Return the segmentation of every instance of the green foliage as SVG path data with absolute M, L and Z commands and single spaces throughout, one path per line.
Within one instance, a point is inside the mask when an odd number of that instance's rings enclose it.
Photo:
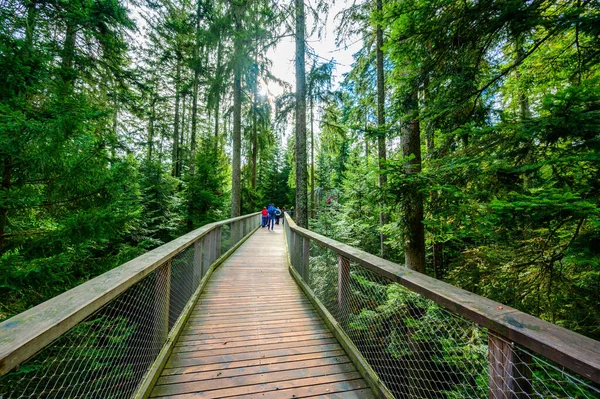
M 210 141 L 204 147 L 205 151 L 197 153 L 195 164 L 195 171 L 194 175 L 189 175 L 189 180 L 187 185 L 186 200 L 188 204 L 188 212 L 187 219 L 192 223 L 191 227 L 196 228 L 211 222 L 225 219 L 227 214 L 225 210 L 226 198 L 223 188 L 226 185 L 228 169 L 226 167 L 225 154 Z

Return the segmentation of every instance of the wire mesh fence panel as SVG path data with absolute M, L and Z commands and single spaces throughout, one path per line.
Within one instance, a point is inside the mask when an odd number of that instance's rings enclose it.
M 167 253 L 179 252 L 147 275 L 63 334 L 20 365 L 0 378 L 0 399 L 15 398 L 129 398 L 136 392 L 167 340 L 168 335 L 175 325 L 211 267 L 219 257 L 252 231 L 251 220 L 258 220 L 256 215 L 250 218 L 215 226 L 193 242 L 171 249 Z M 60 327 L 60 320 L 66 319 L 44 314 L 44 323 L 54 323 L 52 328 Z M 92 290 L 104 289 L 103 283 L 89 283 Z M 89 309 L 94 305 L 82 302 L 79 312 Z M 232 224 L 236 236 L 232 239 Z
M 199 283 L 194 277 L 194 246 L 190 246 L 182 252 L 175 256 L 171 261 L 169 315 L 169 331 L 171 330 L 187 304 L 198 287 Z
M 509 342 L 490 333 L 479 325 L 398 284 L 340 256 L 334 251 L 316 244 L 313 240 L 310 246 L 309 276 L 307 282 L 315 295 L 336 320 L 388 389 L 398 398 L 596 398 L 600 397 L 599 390 L 591 383 L 562 370 L 540 356 L 517 348 Z
M 537 354 L 523 348 L 515 346 L 512 342 L 503 337 L 491 332 L 488 337 L 489 357 L 489 389 L 492 397 L 502 398 L 506 397 L 515 398 L 600 398 L 600 386 L 580 377 Z
M 6 398 L 130 398 L 163 346 L 168 327 L 168 309 L 166 305 L 168 299 L 170 262 L 158 268 L 63 335 L 19 367 L 0 378 L 0 397 Z

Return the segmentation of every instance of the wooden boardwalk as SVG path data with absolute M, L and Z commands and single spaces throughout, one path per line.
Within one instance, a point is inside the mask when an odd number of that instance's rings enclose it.
M 282 226 L 276 226 L 274 232 L 261 229 L 249 238 L 239 249 L 216 270 L 197 304 L 152 392 L 150 397 L 201 398 L 293 398 L 310 397 L 341 398 L 373 398 L 372 393 L 343 350 L 288 272 Z

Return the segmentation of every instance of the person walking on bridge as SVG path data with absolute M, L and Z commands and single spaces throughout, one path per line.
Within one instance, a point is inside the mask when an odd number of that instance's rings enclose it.
M 278 225 L 279 225 L 280 218 L 282 215 L 282 213 L 280 209 L 276 207 L 275 212 L 275 224 Z
M 268 228 L 268 212 L 266 207 L 263 207 L 262 214 L 262 228 L 264 228 L 266 224 Z
M 274 228 L 274 222 L 275 220 L 276 208 L 271 204 L 270 203 L 267 209 L 268 213 L 268 219 L 267 223 L 268 229 L 273 230 Z

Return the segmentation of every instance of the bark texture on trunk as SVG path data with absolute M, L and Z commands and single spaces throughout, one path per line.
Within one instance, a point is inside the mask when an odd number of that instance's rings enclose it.
M 257 112 L 258 90 L 258 71 L 256 67 L 253 73 L 254 74 L 253 101 L 252 126 L 252 145 L 251 152 L 252 172 L 251 185 L 254 192 L 256 190 L 257 180 L 257 170 L 258 148 L 258 125 Z M 258 62 L 256 58 L 254 62 Z
M 410 199 L 406 201 L 405 209 L 406 213 L 407 231 L 405 245 L 405 260 L 406 266 L 410 269 L 425 273 L 425 247 L 423 217 L 423 195 L 414 189 Z M 420 126 L 417 115 L 410 123 L 403 141 L 403 154 L 405 157 L 414 156 L 407 164 L 406 168 L 408 174 L 416 174 L 421 172 Z M 418 104 L 415 97 L 415 107 Z
M 379 184 L 380 190 L 384 190 L 387 182 L 387 176 L 383 172 L 385 162 L 387 157 L 386 148 L 386 136 L 384 132 L 385 126 L 385 86 L 384 75 L 383 38 L 383 34 L 380 21 L 378 22 L 376 32 L 377 48 L 376 52 L 377 86 L 377 108 L 378 130 L 378 156 L 379 160 L 378 165 L 379 173 Z M 383 227 L 387 222 L 387 216 L 383 209 L 385 205 L 382 201 L 380 215 L 380 227 Z M 383 232 L 380 232 L 380 256 L 385 257 L 385 247 L 384 243 L 386 238 Z M 378 13 L 382 13 L 382 0 L 377 0 L 377 9 Z
M 178 59 L 176 65 L 175 97 L 175 107 L 174 126 L 173 137 L 172 160 L 172 175 L 176 177 L 180 177 L 180 161 L 179 157 L 180 147 L 180 94 L 179 85 L 181 78 L 181 61 L 178 56 Z
M 298 226 L 308 228 L 307 212 L 308 208 L 307 199 L 307 162 L 306 139 L 306 83 L 305 60 L 305 9 L 304 0 L 295 0 L 296 18 L 296 61 L 296 153 L 296 222 Z
M 232 200 L 231 217 L 235 217 L 240 216 L 241 208 L 241 121 L 241 67 L 238 61 L 235 66 L 234 75 L 234 91 L 233 95 L 234 99 L 233 112 L 232 151 Z M 241 44 L 237 39 L 235 45 L 236 48 L 235 53 L 239 55 L 241 51 Z
M 311 168 L 310 181 L 311 179 L 310 187 L 311 193 L 310 197 L 311 205 L 311 218 L 315 218 L 315 181 L 314 177 L 315 173 L 314 154 L 314 115 L 313 104 L 312 89 L 310 89 L 311 95 L 309 108 L 310 110 L 310 128 L 311 164 Z
M 218 147 L 219 126 L 221 94 L 220 87 L 217 93 L 217 97 L 215 107 L 215 123 L 214 127 L 215 147 L 215 151 Z M 217 68 L 218 80 L 220 77 L 222 67 L 221 62 L 222 64 L 222 44 L 220 40 L 217 49 Z

